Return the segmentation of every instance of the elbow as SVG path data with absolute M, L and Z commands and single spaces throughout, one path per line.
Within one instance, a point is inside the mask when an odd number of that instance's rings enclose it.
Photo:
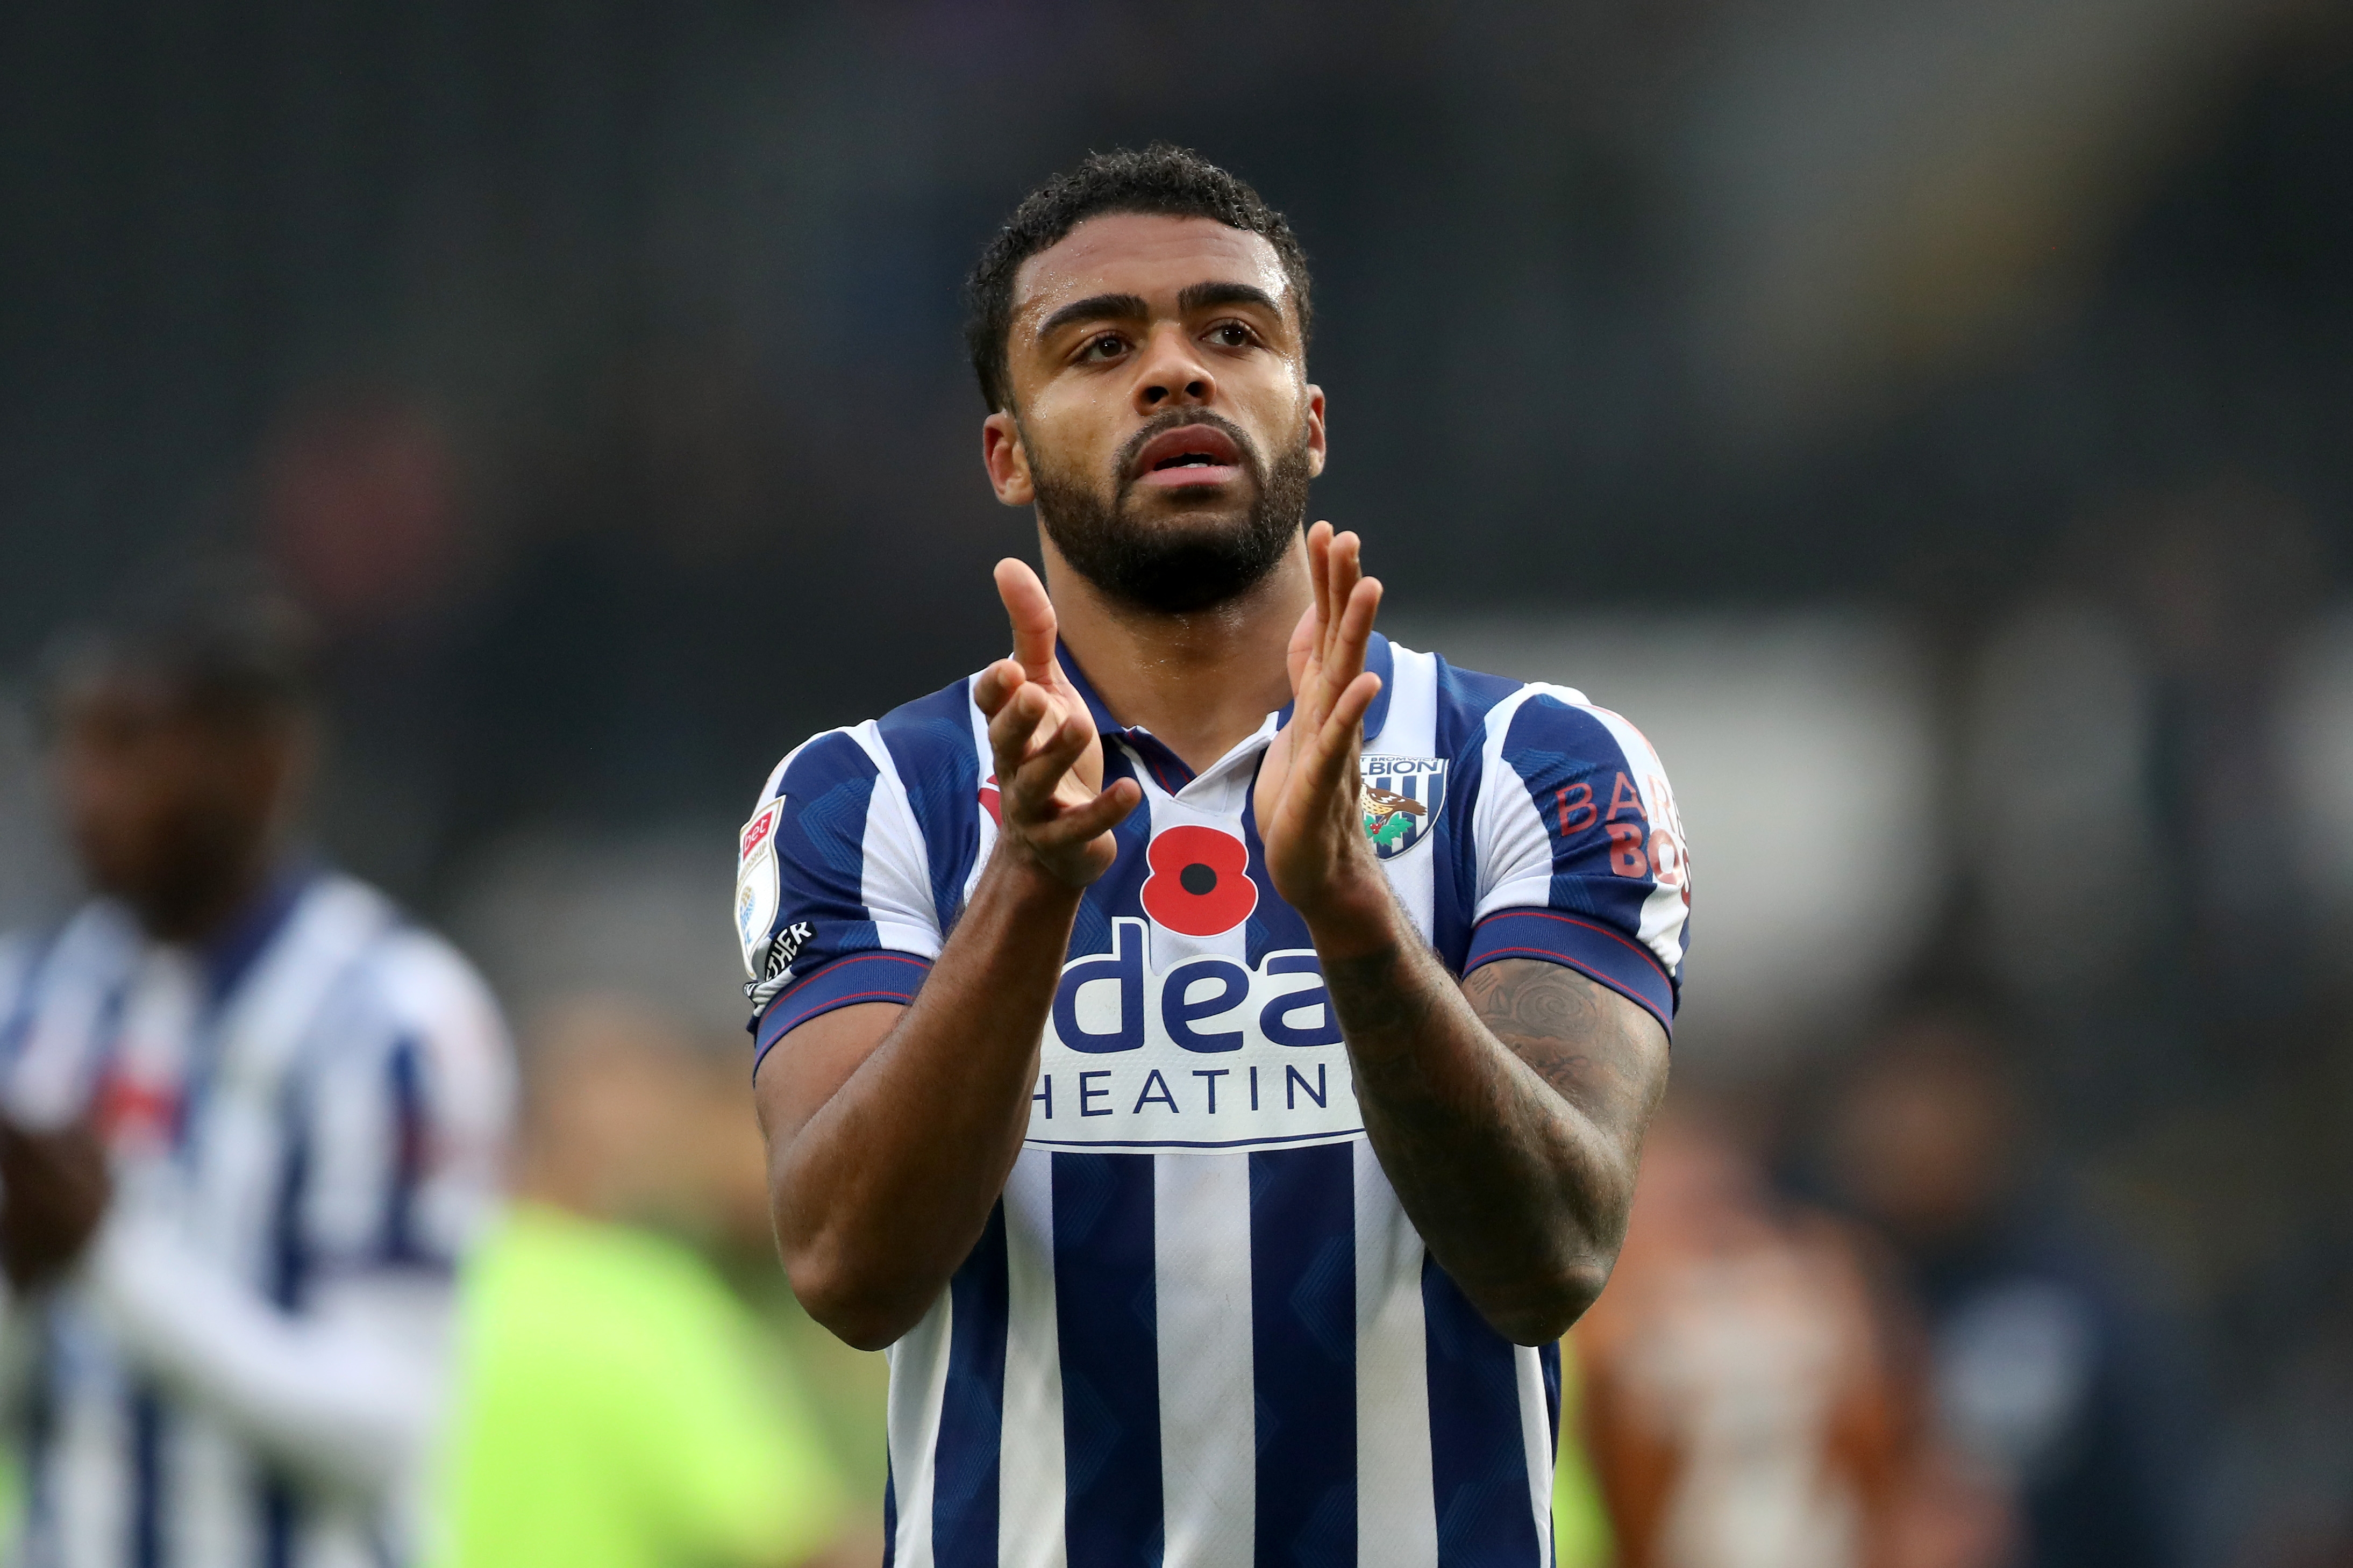
M 1534 1347 L 1554 1342 L 1564 1337 L 1599 1298 L 1609 1276 L 1614 1258 L 1588 1257 L 1551 1270 L 1514 1300 L 1484 1313 L 1492 1328 L 1514 1343 Z
M 814 1321 L 849 1345 L 861 1351 L 883 1351 L 902 1338 L 919 1322 L 929 1302 L 915 1303 L 911 1310 L 902 1292 L 892 1290 L 869 1268 L 861 1268 L 834 1250 L 815 1246 L 791 1250 L 785 1259 L 786 1274 L 796 1298 Z

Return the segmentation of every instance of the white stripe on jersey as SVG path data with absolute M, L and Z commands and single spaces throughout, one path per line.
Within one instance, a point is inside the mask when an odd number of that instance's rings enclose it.
M 942 1423 L 952 1341 L 953 1294 L 944 1291 L 919 1323 L 890 1349 L 889 1453 L 897 1506 L 897 1529 L 892 1568 L 934 1568 L 933 1503 L 937 1470 L 933 1459 Z
M 1050 1152 L 1026 1147 L 1018 1157 L 1002 1198 L 1006 1219 L 1008 1318 L 1004 1373 L 1004 1430 L 1008 1438 L 1000 1444 L 999 1562 L 1005 1568 L 1065 1568 L 1067 1554 L 1061 1515 L 1064 1483 L 1064 1426 L 1054 1275 Z
M 1434 757 L 1436 747 L 1436 658 L 1431 655 L 1393 647 L 1388 712 L 1377 742 L 1379 754 L 1410 757 Z M 1403 907 L 1409 912 L 1425 941 L 1431 939 L 1433 906 L 1432 888 L 1437 860 L 1433 847 L 1405 854 L 1384 863 L 1384 869 Z
M 926 843 L 903 783 L 873 721 L 867 721 L 849 731 L 878 770 L 867 813 L 862 854 L 861 897 L 877 926 L 880 946 L 935 959 L 940 950 Z
M 1358 1141 L 1354 1151 L 1357 1384 L 1359 1390 L 1378 1390 L 1379 1398 L 1359 1397 L 1356 1412 L 1358 1563 L 1362 1568 L 1427 1568 L 1437 1561 L 1436 1521 L 1433 1510 L 1426 1340 L 1421 1280 L 1425 1246 L 1402 1209 L 1368 1141 Z
M 1166 1562 L 1214 1568 L 1247 1568 L 1252 1560 L 1257 1447 L 1253 1348 L 1250 1336 L 1232 1331 L 1235 1321 L 1249 1321 L 1252 1309 L 1248 1262 L 1251 1255 L 1250 1162 L 1222 1153 L 1167 1154 L 1155 1163 L 1155 1300 Z M 1202 1289 L 1203 1280 L 1217 1280 L 1216 1290 Z

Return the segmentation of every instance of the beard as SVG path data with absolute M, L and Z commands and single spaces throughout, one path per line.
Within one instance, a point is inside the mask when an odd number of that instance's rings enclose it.
M 1113 470 L 1120 477 L 1108 504 L 1092 488 L 1036 465 L 1031 474 L 1038 515 L 1049 537 L 1068 563 L 1106 595 L 1136 610 L 1180 616 L 1208 609 L 1240 597 L 1265 579 L 1286 555 L 1304 524 L 1309 480 L 1308 436 L 1303 423 L 1296 440 L 1270 464 L 1237 426 L 1213 413 L 1178 410 L 1151 421 L 1122 448 Z M 1239 514 L 1214 514 L 1156 521 L 1140 515 L 1132 471 L 1134 456 L 1146 442 L 1170 429 L 1196 424 L 1214 426 L 1233 441 L 1250 480 L 1250 503 Z

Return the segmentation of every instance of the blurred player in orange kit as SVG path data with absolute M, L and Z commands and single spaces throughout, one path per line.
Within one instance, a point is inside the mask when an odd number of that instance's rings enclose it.
M 1617 1537 L 1620 1568 L 1996 1568 L 2008 1560 L 2008 1513 L 1999 1496 L 1972 1483 L 1919 1438 L 1925 1392 L 1901 1311 L 1892 1310 L 1860 1237 L 1830 1216 L 1780 1201 L 1736 1140 L 1707 1117 L 1684 1110 L 1656 1123 L 1644 1159 L 1627 1242 L 1611 1284 L 1575 1335 L 1585 1374 L 1583 1416 L 1593 1463 Z

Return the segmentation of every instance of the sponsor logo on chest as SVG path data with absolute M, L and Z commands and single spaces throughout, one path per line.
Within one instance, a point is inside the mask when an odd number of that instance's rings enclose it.
M 1313 949 L 1268 952 L 1254 967 L 1232 957 L 1196 954 L 1160 966 L 1152 961 L 1152 930 L 1143 919 L 1114 919 L 1112 951 L 1076 958 L 1065 965 L 1049 1020 L 1029 1122 L 1029 1140 L 1045 1145 L 1171 1149 L 1283 1144 L 1338 1139 L 1362 1131 L 1345 1049 Z

